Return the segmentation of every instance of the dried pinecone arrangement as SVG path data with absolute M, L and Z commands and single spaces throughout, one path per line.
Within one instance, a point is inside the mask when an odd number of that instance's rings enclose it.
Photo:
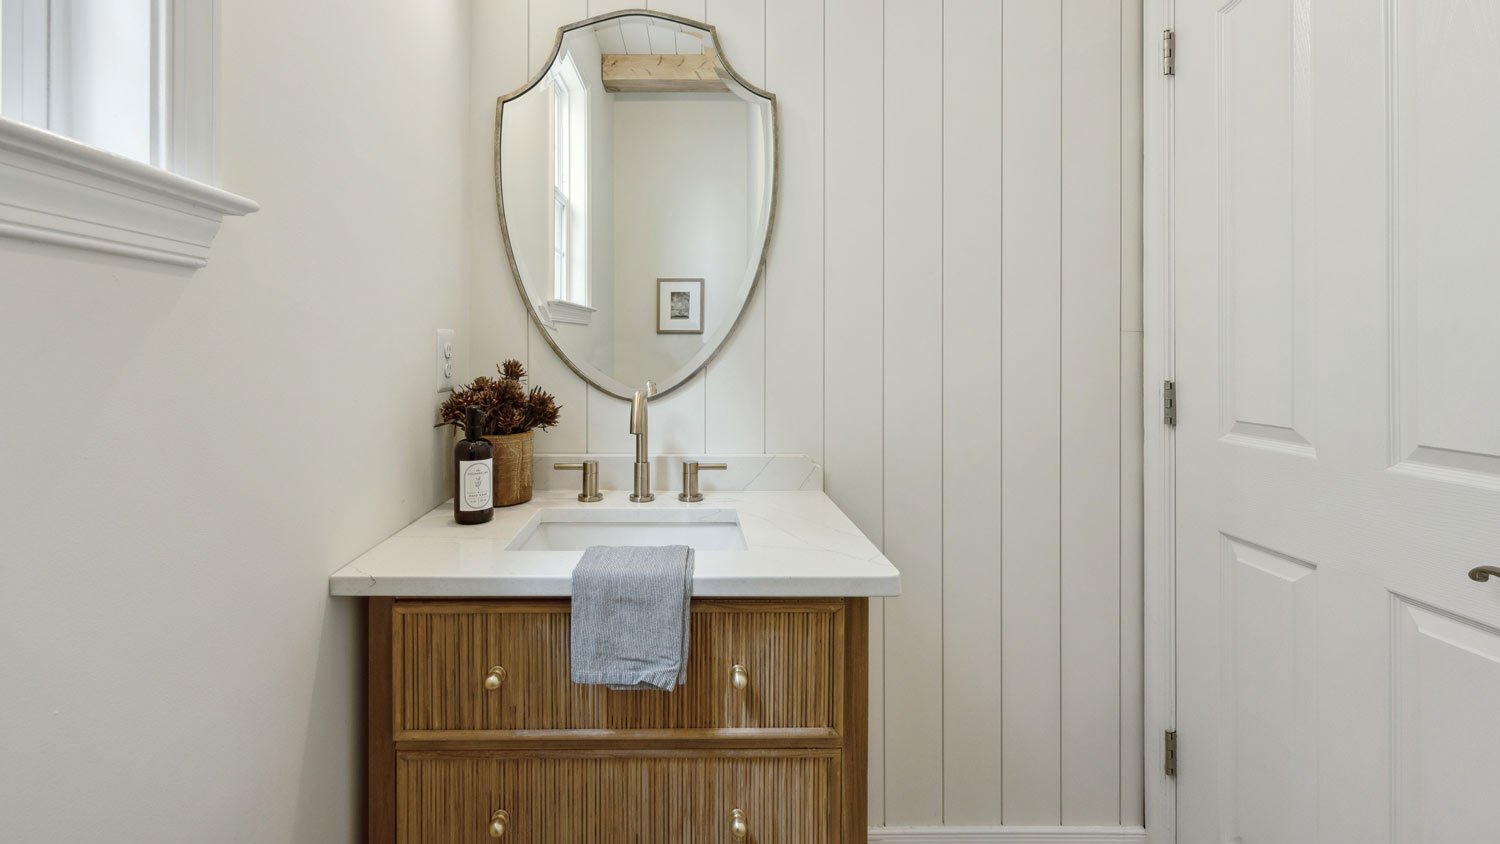
M 554 396 L 538 387 L 526 388 L 527 373 L 520 361 L 508 360 L 497 367 L 499 378 L 481 376 L 456 391 L 439 406 L 440 425 L 463 426 L 466 408 L 474 406 L 484 411 L 484 430 L 477 432 L 482 435 L 506 435 L 523 433 L 536 428 L 546 429 L 559 423 L 559 409 Z

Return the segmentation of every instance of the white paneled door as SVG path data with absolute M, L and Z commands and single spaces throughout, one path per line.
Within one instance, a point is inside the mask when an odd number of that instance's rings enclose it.
M 1500 841 L 1500 580 L 1476 582 L 1469 570 L 1500 563 L 1500 121 L 1500 16 L 1493 1 L 1445 0 L 1177 0 L 1172 253 L 1179 422 L 1176 437 L 1178 840 L 1184 844 L 1355 842 L 1461 844 Z

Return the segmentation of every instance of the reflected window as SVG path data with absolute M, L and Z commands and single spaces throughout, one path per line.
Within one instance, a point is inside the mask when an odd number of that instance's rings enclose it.
M 580 249 L 586 224 L 579 199 L 587 179 L 587 161 L 582 142 L 587 136 L 587 104 L 582 79 L 571 56 L 565 55 L 551 74 L 553 143 L 551 150 L 553 178 L 552 238 L 554 295 L 556 299 L 581 305 L 589 305 L 586 260 L 579 260 L 584 250 Z

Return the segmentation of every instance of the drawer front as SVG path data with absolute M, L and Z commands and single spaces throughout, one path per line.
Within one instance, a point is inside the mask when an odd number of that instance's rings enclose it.
M 397 841 L 403 844 L 514 842 L 522 844 L 636 843 L 691 842 L 831 844 L 839 839 L 839 751 L 810 751 L 786 754 L 751 751 L 673 754 L 644 752 L 629 754 L 528 754 L 400 753 L 397 762 Z M 734 822 L 744 823 L 745 838 L 734 837 Z M 497 819 L 505 826 L 497 839 L 491 826 Z
M 653 691 L 618 692 L 571 683 L 569 605 L 567 601 L 397 602 L 392 628 L 395 720 L 398 738 L 441 738 L 440 732 L 731 729 L 839 729 L 844 646 L 843 603 L 838 601 L 694 601 L 687 682 L 672 693 Z

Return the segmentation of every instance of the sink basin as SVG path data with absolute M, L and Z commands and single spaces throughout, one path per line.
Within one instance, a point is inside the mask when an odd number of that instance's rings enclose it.
M 686 545 L 698 550 L 747 550 L 736 510 L 730 509 L 614 509 L 560 508 L 539 510 L 507 546 L 507 550 L 576 551 L 593 545 L 632 546 Z

